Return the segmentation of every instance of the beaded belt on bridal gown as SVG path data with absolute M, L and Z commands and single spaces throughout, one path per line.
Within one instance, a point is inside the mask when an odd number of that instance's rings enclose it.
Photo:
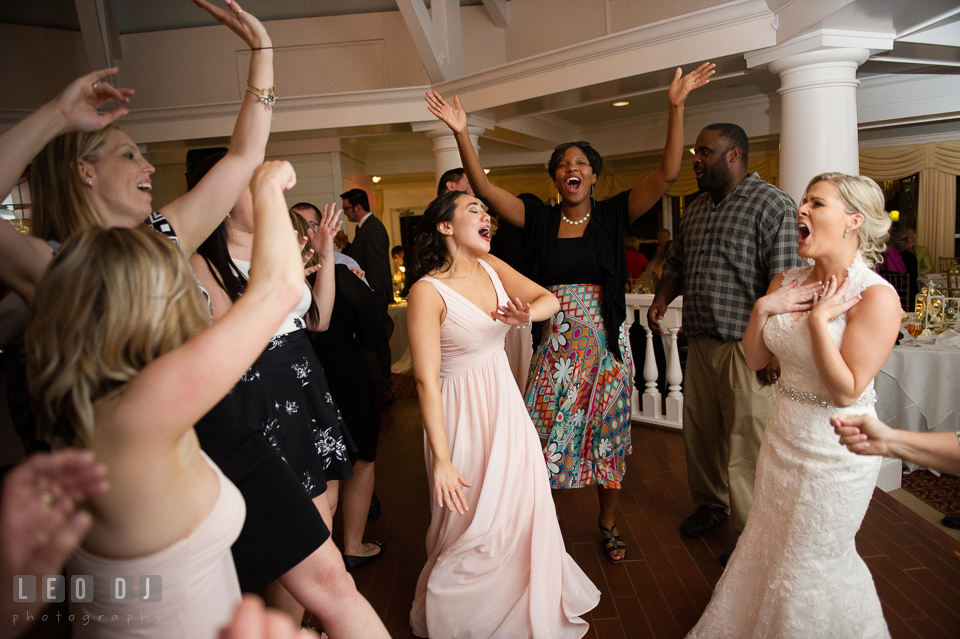
M 786 386 L 782 381 L 778 380 L 777 385 L 778 391 L 790 399 L 801 403 L 820 407 L 826 409 L 833 409 L 838 407 L 833 405 L 830 397 L 799 390 Z M 847 408 L 862 408 L 873 406 L 877 400 L 877 396 L 874 390 L 872 389 L 860 396 L 855 403 Z

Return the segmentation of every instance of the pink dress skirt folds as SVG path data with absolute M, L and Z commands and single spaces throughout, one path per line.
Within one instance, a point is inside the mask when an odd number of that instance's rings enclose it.
M 73 620 L 73 636 L 78 639 L 99 638 L 212 639 L 228 623 L 242 596 L 230 549 L 243 525 L 246 512 L 244 501 L 239 491 L 210 459 L 202 453 L 207 462 L 217 473 L 220 483 L 219 497 L 210 513 L 189 536 L 154 554 L 130 559 L 109 559 L 94 555 L 80 548 L 75 550 L 68 564 L 68 575 L 92 575 L 93 601 L 89 603 L 70 603 Z M 111 601 L 113 576 L 131 576 L 125 592 L 129 600 L 118 602 Z M 140 576 L 157 575 L 163 582 L 150 581 L 151 592 L 140 589 Z
M 441 367 L 439 383 L 442 396 L 445 428 L 453 464 L 473 486 L 463 490 L 470 508 L 463 516 L 438 506 L 433 495 L 433 455 L 425 437 L 425 453 L 431 497 L 432 518 L 426 541 L 428 560 L 420 576 L 410 619 L 414 635 L 436 639 L 576 639 L 587 633 L 588 625 L 580 617 L 598 604 L 600 593 L 566 551 L 558 523 L 539 437 L 529 417 L 504 352 L 504 333 L 515 328 L 497 321 L 440 281 L 423 277 L 437 288 L 446 305 L 446 316 L 441 326 Z M 500 304 L 506 304 L 507 296 L 494 270 L 481 260 L 495 287 Z

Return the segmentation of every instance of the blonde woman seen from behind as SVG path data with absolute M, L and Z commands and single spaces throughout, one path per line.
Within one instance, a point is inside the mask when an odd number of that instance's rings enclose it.
M 151 623 L 136 629 L 139 637 L 210 637 L 228 621 L 241 593 L 229 549 L 243 525 L 245 507 L 239 492 L 200 449 L 192 426 L 232 388 L 237 378 L 250 366 L 300 295 L 302 267 L 282 193 L 296 182 L 292 166 L 279 162 L 263 165 L 253 178 L 257 233 L 253 259 L 256 268 L 242 302 L 207 330 L 208 311 L 186 259 L 176 246 L 150 229 L 87 229 L 66 242 L 39 286 L 26 338 L 28 378 L 42 432 L 53 444 L 89 447 L 109 471 L 112 489 L 90 501 L 93 523 L 90 533 L 69 563 L 70 573 L 95 576 L 94 602 L 73 604 L 77 621 L 73 630 L 77 637 L 130 637 L 132 630 L 110 618 L 139 617 L 141 592 L 137 581 L 130 584 L 133 602 L 111 602 L 106 584 L 112 575 L 162 575 L 163 599 L 151 608 Z
M 885 638 L 890 636 L 869 569 L 857 553 L 854 539 L 869 505 L 880 466 L 880 458 L 859 457 L 837 442 L 830 420 L 836 414 L 875 414 L 874 378 L 894 345 L 899 328 L 900 308 L 898 293 L 869 267 L 882 255 L 889 225 L 880 188 L 870 178 L 828 173 L 815 177 L 808 186 L 798 213 L 798 253 L 813 265 L 781 272 L 754 306 L 743 344 L 748 367 L 759 371 L 776 355 L 782 367 L 774 406 L 769 416 L 758 460 L 754 499 L 745 529 L 704 614 L 689 636 L 713 639 L 756 636 L 797 637 Z

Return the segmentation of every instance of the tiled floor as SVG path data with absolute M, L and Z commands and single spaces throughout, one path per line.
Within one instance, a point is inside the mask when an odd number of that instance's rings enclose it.
M 593 490 L 563 491 L 556 495 L 566 547 L 603 593 L 599 606 L 589 614 L 590 638 L 653 637 L 666 639 L 683 637 L 702 613 L 722 570 L 715 557 L 733 548 L 735 535 L 727 523 L 700 539 L 681 538 L 676 527 L 694 509 L 687 490 L 682 440 L 678 434 L 634 426 L 634 448 L 620 502 L 619 527 L 629 548 L 628 561 L 617 566 L 603 560 L 596 525 L 598 506 Z M 873 573 L 892 636 L 896 639 L 960 638 L 960 545 L 892 498 L 877 491 L 857 539 L 859 550 Z M 412 637 L 406 622 L 418 575 L 425 560 L 424 538 L 430 515 L 423 454 L 423 441 L 416 399 L 400 399 L 388 410 L 377 460 L 377 492 L 382 502 L 383 516 L 368 526 L 368 539 L 386 540 L 385 556 L 354 574 L 358 585 L 381 615 L 394 638 Z

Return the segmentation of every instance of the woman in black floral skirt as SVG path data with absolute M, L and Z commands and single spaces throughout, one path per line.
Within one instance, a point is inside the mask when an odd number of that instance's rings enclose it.
M 240 380 L 235 391 L 248 419 L 281 454 L 300 479 L 306 492 L 315 502 L 328 527 L 332 528 L 332 512 L 336 509 L 337 481 L 353 475 L 346 447 L 352 445 L 305 330 L 308 325 L 315 330 L 323 330 L 329 321 L 335 292 L 332 240 L 340 226 L 334 205 L 328 205 L 312 237 L 321 265 L 329 264 L 329 268 L 321 268 L 312 290 L 305 282 L 302 301 L 289 315 L 260 357 Z M 249 275 L 249 260 L 252 244 L 252 206 L 250 191 L 245 190 L 230 215 L 198 249 L 191 262 L 202 285 L 209 291 L 215 321 L 242 295 Z M 215 157 L 201 164 L 190 177 L 196 182 L 217 161 Z

